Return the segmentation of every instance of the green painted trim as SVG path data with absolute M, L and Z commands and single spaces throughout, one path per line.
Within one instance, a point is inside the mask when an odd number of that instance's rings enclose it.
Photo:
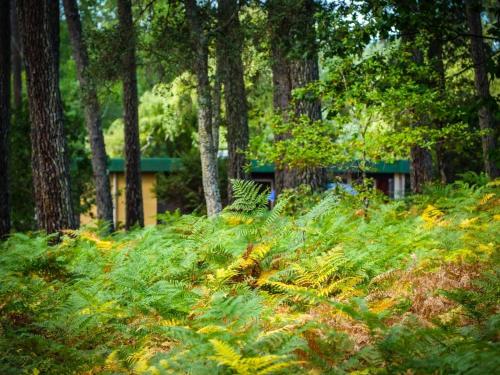
M 368 163 L 366 171 L 368 173 L 386 173 L 390 174 L 394 173 L 409 174 L 410 172 L 410 164 L 409 160 L 397 160 L 393 162 L 384 162 Z M 354 161 L 343 165 L 331 167 L 331 171 L 335 173 L 359 172 L 359 161 Z
M 141 172 L 171 172 L 179 170 L 182 166 L 182 162 L 180 158 L 159 157 L 155 158 L 145 158 L 141 159 Z M 390 163 L 384 162 L 370 163 L 366 173 L 386 173 L 390 174 L 395 173 L 410 174 L 410 162 L 407 160 L 397 160 Z M 275 169 L 273 164 L 262 164 L 256 160 L 251 160 L 251 173 L 274 173 Z M 356 161 L 340 166 L 331 167 L 330 170 L 334 173 L 359 172 L 358 166 L 360 161 Z M 108 164 L 108 168 L 109 172 L 124 172 L 124 159 L 118 158 L 110 158 Z
M 262 164 L 258 161 L 256 160 L 252 160 L 251 163 L 251 172 L 254 173 L 274 173 L 275 169 L 273 164 Z
M 182 167 L 182 163 L 180 158 L 161 158 L 145 158 L 141 159 L 141 172 L 172 172 L 178 170 Z M 108 168 L 109 172 L 123 172 L 125 166 L 124 159 L 120 158 L 111 158 L 108 162 Z

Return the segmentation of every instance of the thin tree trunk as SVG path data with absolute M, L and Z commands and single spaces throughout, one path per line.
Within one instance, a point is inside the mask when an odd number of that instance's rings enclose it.
M 10 125 L 10 71 L 11 63 L 10 58 L 11 48 L 10 41 L 10 0 L 0 0 L 0 95 L 0 241 L 10 233 L 10 216 L 8 172 L 8 137 Z
M 124 50 L 122 56 L 123 101 L 124 113 L 125 153 L 126 193 L 126 228 L 129 229 L 135 225 L 144 226 L 144 218 L 142 192 L 140 164 L 140 150 L 138 116 L 138 101 L 136 67 L 135 44 L 135 35 L 132 15 L 131 0 L 118 0 L 118 16 L 120 25 L 121 35 L 124 41 Z
M 38 227 L 50 233 L 56 232 L 62 229 L 76 227 L 70 191 L 70 183 L 69 166 L 67 158 L 61 99 L 59 90 L 58 51 L 59 8 L 53 5 L 54 0 L 17 0 L 17 10 L 27 73 L 28 93 L 31 124 L 32 159 L 33 181 L 36 206 L 36 216 Z
M 185 0 L 185 4 L 186 14 L 190 28 L 190 34 L 193 54 L 194 56 L 193 67 L 197 80 L 198 110 L 198 130 L 199 136 L 203 186 L 207 209 L 208 216 L 213 216 L 220 212 L 222 208 L 218 180 L 217 155 L 213 139 L 212 116 L 212 104 L 211 91 L 208 74 L 208 39 L 202 23 L 202 18 L 198 7 L 195 0 Z
M 13 88 L 14 108 L 19 109 L 22 104 L 22 54 L 21 43 L 19 35 L 18 28 L 17 14 L 15 6 L 15 0 L 11 0 L 10 18 L 11 26 L 11 57 L 12 69 L 13 81 L 12 79 Z
M 226 112 L 228 154 L 228 179 L 245 179 L 249 176 L 245 173 L 246 158 L 245 153 L 248 147 L 249 138 L 248 117 L 247 100 L 244 82 L 244 74 L 242 57 L 243 43 L 243 37 L 239 20 L 239 6 L 237 0 L 218 0 L 218 35 L 219 41 L 217 45 L 221 50 L 222 61 L 225 105 Z M 228 189 L 228 201 L 232 202 L 232 189 L 230 183 Z
M 304 0 L 298 3 L 297 7 L 290 9 L 285 1 L 275 0 L 268 3 L 268 22 L 271 29 L 271 41 L 273 84 L 273 103 L 275 111 L 283 115 L 285 122 L 289 120 L 288 112 L 291 104 L 292 90 L 303 87 L 319 79 L 317 47 L 315 42 L 314 5 L 313 0 Z M 278 193 L 287 188 L 295 188 L 303 184 L 310 185 L 315 191 L 323 188 L 326 182 L 326 169 L 308 167 L 301 169 L 291 168 L 287 166 L 278 165 L 275 174 L 275 185 Z M 311 121 L 321 120 L 321 106 L 319 100 L 297 100 L 295 104 L 295 116 L 307 115 Z M 289 133 L 275 136 L 278 142 L 290 137 Z
M 106 222 L 113 230 L 113 205 L 109 179 L 107 171 L 107 157 L 101 123 L 101 112 L 95 85 L 88 73 L 89 60 L 87 49 L 83 35 L 81 21 L 76 0 L 63 0 L 69 34 L 73 49 L 73 55 L 77 68 L 77 76 L 79 81 L 82 99 L 84 106 L 86 123 L 92 154 L 92 164 L 96 195 L 97 217 Z
M 220 127 L 222 123 L 222 110 L 221 106 L 222 102 L 222 74 L 221 69 L 222 59 L 220 55 L 217 50 L 216 63 L 216 69 L 214 82 L 213 89 L 213 107 L 212 134 L 214 149 L 214 153 L 218 154 L 219 143 Z
M 471 36 L 470 50 L 474 67 L 476 91 L 480 101 L 480 107 L 478 113 L 480 129 L 485 133 L 482 136 L 482 147 L 484 167 L 485 171 L 491 178 L 495 178 L 499 176 L 499 170 L 492 157 L 496 149 L 496 137 L 498 130 L 498 124 L 493 111 L 494 99 L 491 97 L 487 69 L 487 58 L 482 38 L 481 9 L 481 2 L 473 0 L 466 0 L 466 11 L 467 21 Z

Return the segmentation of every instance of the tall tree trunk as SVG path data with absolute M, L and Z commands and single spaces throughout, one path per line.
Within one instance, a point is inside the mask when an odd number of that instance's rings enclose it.
M 218 154 L 220 127 L 222 123 L 222 110 L 221 106 L 222 98 L 222 77 L 220 65 L 221 63 L 220 59 L 217 59 L 216 64 L 216 69 L 214 82 L 213 89 L 213 104 L 212 127 L 212 137 L 213 141 L 214 151 L 216 155 Z
M 327 181 L 326 169 L 319 167 L 306 167 L 302 169 L 291 169 L 285 174 L 284 181 L 284 188 L 289 187 L 293 188 L 302 185 L 309 185 L 313 190 L 317 191 L 323 189 Z M 319 80 L 318 54 L 314 53 L 310 56 L 306 57 L 302 60 L 294 61 L 291 66 L 291 78 L 292 90 L 304 87 L 311 83 Z M 305 115 L 313 122 L 322 120 L 321 109 L 321 105 L 319 99 L 309 100 L 305 99 L 296 101 L 296 107 L 295 112 L 296 116 Z M 312 23 L 312 11 L 309 17 Z M 310 24 L 309 27 L 314 28 L 314 24 Z
M 491 97 L 487 70 L 487 59 L 483 42 L 482 33 L 481 14 L 481 2 L 474 0 L 466 0 L 466 11 L 467 21 L 471 36 L 470 50 L 474 67 L 476 91 L 480 101 L 480 107 L 478 113 L 480 129 L 485 133 L 482 136 L 482 147 L 484 167 L 485 171 L 491 178 L 495 178 L 499 176 L 499 170 L 492 159 L 493 155 L 496 150 L 496 137 L 498 130 L 498 124 L 493 111 L 494 101 Z
M 32 159 L 33 181 L 36 206 L 36 217 L 39 228 L 51 233 L 67 228 L 74 228 L 76 224 L 71 200 L 69 166 L 67 157 L 62 108 L 59 86 L 58 55 L 59 16 L 58 7 L 53 5 L 58 1 L 50 0 L 17 0 L 17 7 L 18 16 L 27 73 L 29 107 L 31 124 Z
M 436 73 L 430 84 L 438 91 L 441 101 L 444 97 L 446 88 L 445 71 L 443 60 L 443 46 L 442 41 L 439 37 L 435 37 L 431 40 L 428 53 L 431 65 Z M 435 147 L 436 155 L 436 165 L 439 178 L 442 184 L 446 184 L 448 179 L 448 165 L 447 167 L 448 154 L 443 143 L 438 142 Z M 437 120 L 434 126 L 438 129 L 442 129 L 444 125 L 442 120 Z
M 140 150 L 138 116 L 138 101 L 136 67 L 135 44 L 135 35 L 132 15 L 131 0 L 118 0 L 118 15 L 121 33 L 124 43 L 124 50 L 122 56 L 123 101 L 124 113 L 125 153 L 126 193 L 126 228 L 128 229 L 135 225 L 144 226 L 144 219 L 140 163 Z
M 288 111 L 290 106 L 292 86 L 290 74 L 290 66 L 287 57 L 287 36 L 289 32 L 290 26 L 288 18 L 283 16 L 284 11 L 282 2 L 275 0 L 268 3 L 268 23 L 271 30 L 271 62 L 273 89 L 273 103 L 274 111 L 282 116 L 285 121 L 288 121 Z M 284 167 L 277 164 L 275 170 L 275 188 L 279 194 L 285 185 L 284 179 L 286 175 Z M 277 134 L 274 141 L 278 142 L 287 138 L 286 134 Z
M 105 221 L 113 230 L 113 205 L 109 179 L 107 171 L 107 157 L 101 123 L 101 112 L 95 85 L 88 73 L 89 60 L 86 43 L 83 37 L 82 26 L 77 4 L 77 0 L 63 0 L 69 34 L 73 50 L 73 55 L 77 68 L 77 75 L 80 86 L 82 100 L 84 105 L 85 114 L 85 118 L 92 154 L 92 164 L 96 195 L 97 215 L 99 219 Z
M 271 41 L 273 84 L 273 102 L 275 111 L 282 114 L 285 121 L 289 120 L 288 112 L 291 104 L 292 90 L 303 87 L 319 79 L 318 57 L 317 50 L 314 19 L 314 9 L 315 5 L 313 0 L 302 0 L 295 3 L 292 8 L 285 0 L 273 0 L 268 3 L 268 21 L 271 31 Z M 278 192 L 286 188 L 295 188 L 303 184 L 310 185 L 315 191 L 323 188 L 326 182 L 326 170 L 322 168 L 308 167 L 301 169 L 292 168 L 278 165 L 275 174 L 275 184 Z M 321 106 L 319 100 L 299 100 L 295 104 L 295 116 L 307 115 L 311 121 L 321 120 Z M 276 141 L 281 141 L 291 136 L 287 134 L 281 134 L 276 136 Z
M 248 147 L 249 138 L 248 117 L 247 100 L 244 82 L 244 73 L 242 57 L 243 39 L 239 18 L 239 6 L 237 0 L 218 0 L 218 41 L 217 45 L 221 50 L 219 55 L 223 57 L 221 63 L 224 88 L 226 114 L 228 153 L 228 179 L 244 179 L 248 177 L 245 171 L 246 159 L 245 153 Z M 230 203 L 232 199 L 232 189 L 230 183 L 228 189 L 228 197 Z
M 432 179 L 432 156 L 429 150 L 416 144 L 410 148 L 410 182 L 412 193 L 421 193 L 425 184 L 429 183 Z M 399 12 L 407 16 L 400 20 L 399 28 L 403 36 L 402 41 L 405 49 L 411 53 L 411 58 L 414 64 L 419 65 L 424 64 L 424 56 L 421 50 L 415 47 L 415 36 L 417 35 L 418 25 L 413 25 L 407 18 L 409 14 L 414 14 L 419 13 L 419 9 L 418 2 L 414 0 L 399 0 L 396 2 Z M 418 76 L 416 80 L 421 80 Z
M 0 240 L 6 237 L 10 231 L 10 215 L 9 194 L 8 189 L 9 185 L 8 180 L 8 136 L 10 125 L 10 69 L 11 65 L 10 56 L 11 51 L 10 26 L 10 0 L 0 0 L 0 96 Z
M 10 19 L 11 25 L 11 58 L 12 68 L 13 82 L 12 80 L 13 88 L 14 108 L 19 109 L 22 104 L 22 54 L 21 43 L 19 35 L 18 27 L 17 14 L 15 4 L 15 0 L 11 0 Z
M 202 22 L 203 18 L 200 14 L 200 10 L 196 3 L 196 0 L 185 0 L 185 4 L 186 14 L 190 29 L 190 33 L 193 55 L 193 69 L 197 79 L 198 111 L 198 130 L 199 136 L 203 186 L 207 209 L 208 216 L 212 216 L 220 212 L 222 208 L 218 180 L 217 157 L 216 148 L 214 144 L 212 122 L 212 102 L 211 91 L 208 74 L 208 38 Z

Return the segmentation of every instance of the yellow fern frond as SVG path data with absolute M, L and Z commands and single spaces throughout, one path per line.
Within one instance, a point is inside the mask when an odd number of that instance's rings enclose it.
M 300 363 L 302 362 L 296 361 L 288 361 L 286 362 L 280 362 L 273 365 L 267 367 L 257 372 L 257 375 L 266 375 L 271 374 L 276 371 L 295 365 Z
M 166 327 L 171 327 L 180 326 L 182 325 L 182 321 L 177 319 L 164 319 L 159 322 L 159 325 Z
M 342 297 L 352 296 L 356 293 L 355 286 L 362 282 L 362 277 L 347 277 L 336 281 L 332 282 L 324 288 L 319 288 L 318 295 L 326 297 L 330 295 L 334 292 L 339 292 Z
M 215 356 L 208 357 L 220 364 L 225 365 L 233 369 L 239 374 L 245 375 L 250 373 L 248 367 L 240 361 L 242 356 L 238 353 L 228 344 L 217 339 L 209 340 L 213 347 L 216 353 Z
M 123 367 L 120 362 L 118 355 L 118 350 L 114 350 L 109 354 L 105 360 L 104 365 L 104 369 L 110 371 L 117 372 L 123 370 Z
M 225 327 L 216 325 L 208 325 L 206 326 L 201 328 L 196 331 L 198 333 L 204 334 L 208 334 L 226 331 L 228 330 Z
M 489 202 L 492 198 L 494 198 L 496 194 L 494 193 L 489 193 L 487 194 L 481 198 L 478 205 L 484 205 Z
M 95 233 L 87 231 L 84 231 L 80 232 L 79 237 L 94 243 L 98 249 L 103 250 L 110 250 L 113 246 L 113 242 L 104 240 L 101 240 Z
M 299 362 L 291 361 L 285 361 L 286 357 L 277 355 L 265 355 L 257 357 L 243 357 L 234 349 L 228 344 L 216 339 L 210 340 L 216 353 L 217 354 L 208 358 L 214 360 L 219 364 L 228 366 L 238 374 L 243 375 L 263 375 L 270 374 L 278 370 L 294 365 Z
M 466 229 L 474 226 L 474 225 L 479 219 L 479 217 L 475 217 L 473 218 L 465 219 L 460 222 L 459 227 L 463 229 Z
M 395 305 L 395 301 L 393 299 L 389 298 L 385 298 L 381 300 L 374 303 L 370 305 L 370 310 L 375 313 L 379 313 L 388 309 Z
M 268 270 L 270 271 L 266 271 L 262 272 L 256 282 L 257 286 L 261 286 L 267 283 L 270 277 L 271 278 L 277 271 L 275 270 Z
M 224 217 L 227 224 L 231 226 L 236 226 L 246 222 L 245 221 L 241 216 L 237 215 L 228 215 Z
M 425 223 L 426 227 L 430 228 L 437 224 L 443 218 L 444 214 L 441 210 L 432 205 L 428 205 L 424 210 L 421 216 Z
M 479 244 L 478 248 L 477 246 L 477 250 L 479 253 L 483 253 L 487 255 L 491 255 L 494 253 L 495 249 L 495 245 L 491 242 L 487 244 Z
M 227 267 L 229 268 L 221 269 L 217 269 L 215 274 L 215 278 L 220 282 L 221 281 L 225 281 L 233 277 L 239 273 L 231 267 Z
M 269 366 L 274 362 L 275 362 L 281 358 L 279 355 L 268 355 L 264 356 L 256 357 L 244 358 L 240 361 L 245 364 L 249 369 L 253 369 L 253 371 L 261 369 Z
M 271 249 L 271 246 L 268 244 L 257 244 L 253 249 L 250 255 L 250 258 L 256 262 L 257 262 L 263 259 Z

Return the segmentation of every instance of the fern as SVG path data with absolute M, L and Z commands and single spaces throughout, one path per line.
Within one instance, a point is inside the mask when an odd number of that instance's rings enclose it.
M 286 358 L 282 356 L 270 355 L 255 357 L 247 357 L 245 358 L 236 352 L 232 347 L 225 343 L 216 339 L 210 340 L 214 348 L 216 355 L 209 357 L 211 359 L 222 365 L 225 365 L 231 368 L 237 373 L 241 375 L 260 375 L 271 374 L 276 371 L 295 365 L 297 362 L 286 361 Z
M 251 180 L 232 180 L 231 182 L 234 200 L 232 204 L 225 209 L 229 211 L 239 211 L 247 213 L 252 213 L 264 210 L 267 206 L 267 197 L 268 191 L 261 192 L 261 186 Z
M 267 210 L 266 197 L 253 182 L 234 182 L 236 202 L 216 218 L 171 215 L 165 225 L 103 237 L 91 228 L 68 232 L 60 244 L 48 247 L 50 238 L 41 234 L 14 234 L 0 245 L 0 322 L 0 373 L 128 373 L 217 374 L 232 373 L 273 374 L 296 373 L 494 373 L 498 365 L 498 257 L 500 225 L 499 185 L 495 183 L 481 184 L 467 182 L 428 188 L 427 193 L 396 202 L 372 201 L 368 221 L 357 215 L 357 199 L 326 194 L 317 203 L 318 195 L 304 199 L 297 193 L 287 201 L 281 198 L 273 210 Z M 302 200 L 298 212 L 289 213 L 290 207 Z

